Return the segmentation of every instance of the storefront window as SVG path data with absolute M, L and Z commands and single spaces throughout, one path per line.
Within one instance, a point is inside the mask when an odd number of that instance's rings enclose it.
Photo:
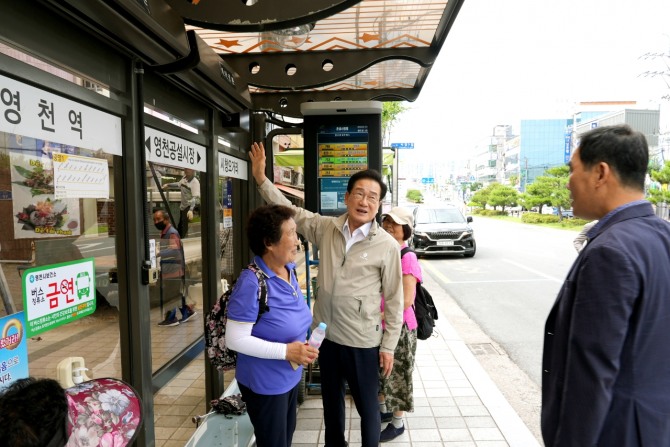
M 0 132 L 0 227 L 0 266 L 7 296 L 3 296 L 4 312 L 9 315 L 22 311 L 27 338 L 28 371 L 31 376 L 58 378 L 59 368 L 71 371 L 72 362 L 89 369 L 91 377 L 121 377 L 118 314 L 118 287 L 109 280 L 116 268 L 113 176 L 114 157 L 104 152 L 12 133 Z

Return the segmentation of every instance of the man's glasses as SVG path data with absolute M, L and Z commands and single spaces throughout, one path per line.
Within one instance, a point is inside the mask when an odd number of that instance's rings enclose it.
M 358 190 L 353 192 L 352 191 L 351 195 L 355 200 L 362 201 L 363 199 L 367 199 L 367 200 L 370 204 L 375 205 L 379 203 L 379 197 L 375 195 L 367 195 L 362 191 Z

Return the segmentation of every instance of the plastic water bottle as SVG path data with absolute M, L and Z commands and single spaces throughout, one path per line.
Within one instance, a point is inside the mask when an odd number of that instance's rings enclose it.
M 308 343 L 309 345 L 318 349 L 321 345 L 325 337 L 325 333 L 327 325 L 323 322 L 319 322 L 321 323 L 313 330 Z

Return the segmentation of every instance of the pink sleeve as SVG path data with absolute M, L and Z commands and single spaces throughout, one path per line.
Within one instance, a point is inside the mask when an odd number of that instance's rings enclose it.
M 416 254 L 413 252 L 408 252 L 401 259 L 401 266 L 403 275 L 410 274 L 415 277 L 418 281 L 422 282 L 422 275 L 421 268 L 418 261 Z

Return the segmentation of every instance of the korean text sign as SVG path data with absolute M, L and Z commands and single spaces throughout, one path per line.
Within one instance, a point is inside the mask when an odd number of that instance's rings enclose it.
M 86 258 L 80 260 L 31 268 L 25 271 L 23 275 L 23 297 L 27 334 L 30 337 L 55 328 L 91 314 L 95 311 L 95 273 L 94 258 Z

